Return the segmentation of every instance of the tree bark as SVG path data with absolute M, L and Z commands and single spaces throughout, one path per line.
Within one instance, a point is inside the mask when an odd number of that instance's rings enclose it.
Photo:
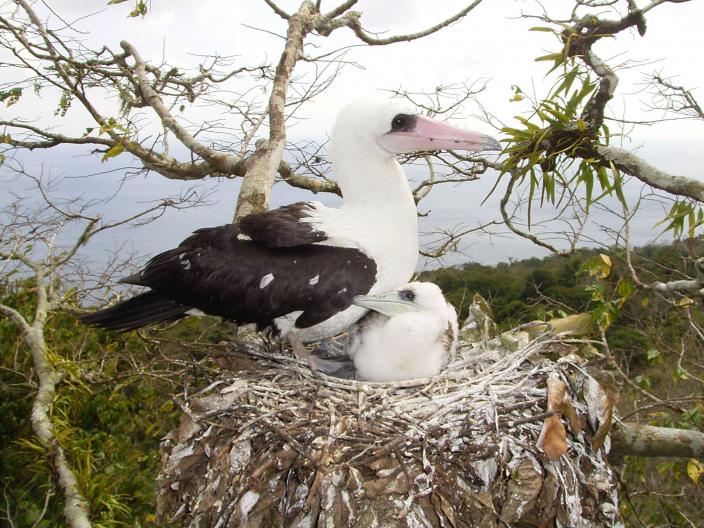
M 595 150 L 604 159 L 612 162 L 621 170 L 637 178 L 643 182 L 655 188 L 680 196 L 685 196 L 704 203 L 704 184 L 692 178 L 674 175 L 663 171 L 649 164 L 630 151 L 613 147 L 597 146 Z
M 673 457 L 700 458 L 704 457 L 704 433 L 690 430 L 631 424 L 621 424 L 613 428 L 611 432 L 612 448 L 611 454 L 617 457 L 628 455 L 647 457 Z
M 269 118 L 270 134 L 266 152 L 262 156 L 256 157 L 244 178 L 237 204 L 234 221 L 255 212 L 259 212 L 268 209 L 270 192 L 283 155 L 286 140 L 284 111 L 289 80 L 297 60 L 303 49 L 304 38 L 309 31 L 314 11 L 314 7 L 308 0 L 304 0 L 296 14 L 290 16 L 285 48 L 277 66 L 269 104 Z

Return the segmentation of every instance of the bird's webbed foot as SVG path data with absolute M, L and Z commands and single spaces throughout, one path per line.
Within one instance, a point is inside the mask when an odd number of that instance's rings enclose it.
M 350 359 L 326 359 L 320 356 L 330 352 L 325 348 L 319 348 L 312 352 L 308 351 L 303 344 L 298 336 L 293 332 L 289 332 L 285 335 L 291 346 L 295 356 L 307 362 L 311 370 L 316 370 L 332 376 L 348 379 L 354 379 L 355 371 L 354 365 Z

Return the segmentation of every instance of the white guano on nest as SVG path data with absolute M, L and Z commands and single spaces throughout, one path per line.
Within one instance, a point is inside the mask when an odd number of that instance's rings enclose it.
M 547 334 L 511 352 L 496 339 L 487 343 L 461 346 L 458 356 L 441 375 L 427 379 L 384 384 L 343 380 L 312 372 L 301 362 L 261 346 L 241 345 L 232 351 L 233 364 L 239 367 L 183 403 L 183 422 L 163 441 L 163 461 L 158 483 L 158 516 L 188 527 L 348 527 L 440 527 L 559 526 L 571 528 L 620 525 L 615 478 L 606 461 L 604 448 L 594 448 L 591 441 L 610 416 L 606 394 L 589 372 L 595 373 L 564 339 Z M 537 447 L 538 439 L 551 420 L 567 426 L 565 454 L 546 456 L 547 447 Z M 573 410 L 570 417 L 548 412 L 548 383 L 565 384 L 565 401 Z

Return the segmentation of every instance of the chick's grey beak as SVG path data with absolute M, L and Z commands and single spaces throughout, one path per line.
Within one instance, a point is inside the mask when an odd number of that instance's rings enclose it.
M 416 310 L 416 306 L 412 302 L 404 301 L 398 298 L 397 292 L 393 291 L 380 296 L 368 295 L 355 296 L 352 304 L 375 311 L 388 317 L 391 317 L 405 313 L 411 312 Z

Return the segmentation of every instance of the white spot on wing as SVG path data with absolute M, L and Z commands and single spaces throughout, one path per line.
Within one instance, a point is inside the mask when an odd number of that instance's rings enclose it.
M 248 236 L 248 235 L 241 233 L 237 235 L 237 239 L 243 241 L 251 241 L 251 237 Z
M 337 294 L 340 295 L 346 293 L 348 291 L 346 286 L 343 288 L 337 291 Z
M 193 316 L 202 317 L 206 315 L 203 311 L 196 308 L 194 308 L 184 312 L 187 314 Z
M 259 285 L 259 288 L 262 289 L 269 285 L 274 279 L 275 278 L 273 274 L 269 273 L 261 278 Z
M 310 279 L 309 282 L 310 285 L 313 286 L 317 284 L 318 284 L 320 276 L 318 273 L 317 275 Z

